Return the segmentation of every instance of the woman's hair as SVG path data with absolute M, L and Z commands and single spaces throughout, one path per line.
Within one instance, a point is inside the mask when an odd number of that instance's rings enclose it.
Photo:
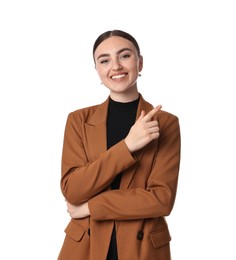
M 132 42 L 136 49 L 139 57 L 140 55 L 140 49 L 138 44 L 134 37 L 128 33 L 120 30 L 111 30 L 103 33 L 97 38 L 93 46 L 93 56 L 94 58 L 94 54 L 98 46 L 105 40 L 113 36 L 119 36 L 124 38 Z

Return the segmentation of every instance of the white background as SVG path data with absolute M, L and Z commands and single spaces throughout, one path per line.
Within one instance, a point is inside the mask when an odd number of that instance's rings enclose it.
M 64 238 L 64 229 L 69 219 L 59 185 L 62 142 L 67 114 L 75 109 L 103 102 L 108 94 L 108 90 L 101 85 L 95 70 L 92 58 L 92 48 L 94 41 L 100 33 L 112 29 L 122 29 L 132 34 L 139 42 L 144 59 L 144 69 L 138 83 L 139 89 L 143 96 L 154 105 L 162 104 L 163 109 L 177 115 L 180 120 L 182 139 L 182 153 L 179 183 L 175 206 L 171 214 L 168 218 L 172 239 L 171 243 L 173 260 L 236 260 L 235 241 L 236 224 L 235 203 L 236 194 L 235 181 L 236 168 L 235 133 L 236 42 L 236 15 L 235 1 L 224 0 L 220 1 L 201 0 L 195 1 L 129 1 L 125 0 L 115 1 L 62 1 L 58 0 L 22 1 L 1 0 L 0 5 L 0 173 L 1 184 L 0 189 L 0 236 L 1 242 L 0 259 L 56 260 Z

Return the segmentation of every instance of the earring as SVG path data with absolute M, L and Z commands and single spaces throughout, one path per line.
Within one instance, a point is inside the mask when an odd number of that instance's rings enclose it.
M 138 76 L 141 77 L 142 76 L 139 72 Z

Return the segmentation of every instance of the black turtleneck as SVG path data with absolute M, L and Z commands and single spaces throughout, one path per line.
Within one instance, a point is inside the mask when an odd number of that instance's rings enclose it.
M 139 98 L 133 101 L 125 103 L 115 101 L 110 98 L 109 103 L 107 121 L 107 149 L 108 149 L 123 139 L 128 135 L 130 129 L 135 122 L 138 104 L 139 102 Z M 110 244 L 107 260 L 118 260 L 116 240 L 116 232 L 114 227 Z M 122 173 L 116 176 L 116 177 L 111 184 L 111 189 L 119 189 Z

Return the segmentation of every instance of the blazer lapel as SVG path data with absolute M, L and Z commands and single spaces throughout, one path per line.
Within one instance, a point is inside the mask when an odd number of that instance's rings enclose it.
M 122 189 L 127 189 L 129 186 L 133 178 L 140 161 L 141 160 L 144 153 L 148 146 L 148 145 L 143 148 L 139 150 L 134 153 L 134 157 L 138 159 L 137 160 L 138 162 L 128 169 L 124 171 L 122 177 L 120 187 Z M 141 94 L 140 95 L 140 99 L 137 112 L 136 119 L 136 120 L 138 119 L 140 115 L 142 110 L 143 110 L 147 113 L 154 108 L 153 107 L 153 106 L 144 100 Z
M 87 144 L 88 145 L 87 149 L 90 162 L 91 161 L 96 160 L 101 153 L 107 150 L 106 131 L 106 123 L 108 107 L 109 97 L 105 102 L 97 106 L 96 110 L 90 119 L 85 124 Z

